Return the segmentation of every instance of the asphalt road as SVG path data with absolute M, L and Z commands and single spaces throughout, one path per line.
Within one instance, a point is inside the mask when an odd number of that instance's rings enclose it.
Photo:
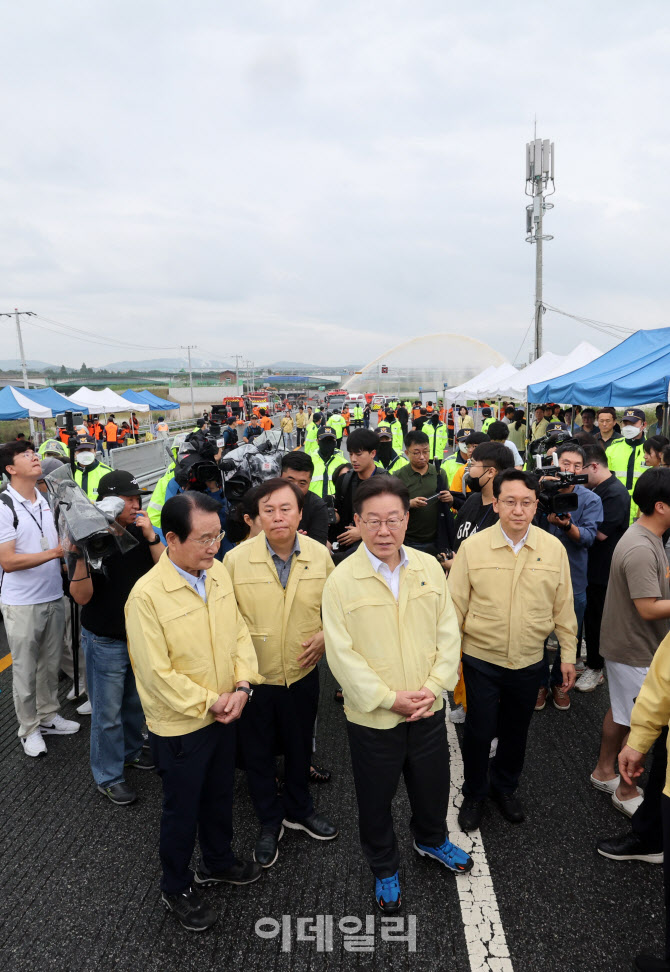
M 333 770 L 333 782 L 313 789 L 318 808 L 340 825 L 339 839 L 322 845 L 289 831 L 281 842 L 278 862 L 253 886 L 205 892 L 221 913 L 216 927 L 202 936 L 185 932 L 163 909 L 159 899 L 157 846 L 161 785 L 153 772 L 133 776 L 141 798 L 130 808 L 116 808 L 97 793 L 89 774 L 86 717 L 77 736 L 48 739 L 49 755 L 36 761 L 25 757 L 18 742 L 11 697 L 11 668 L 0 674 L 0 798 L 2 829 L 0 860 L 0 968 L 17 972 L 155 972 L 245 970 L 369 969 L 516 972 L 622 972 L 631 968 L 631 956 L 643 949 L 661 954 L 663 924 L 661 868 L 639 863 L 618 864 L 599 857 L 593 847 L 598 836 L 621 832 L 628 824 L 587 781 L 597 753 L 600 722 L 608 703 L 606 688 L 576 698 L 567 714 L 550 708 L 534 717 L 522 790 L 528 820 L 517 828 L 506 823 L 493 806 L 488 809 L 481 830 L 486 862 L 479 851 L 477 871 L 491 870 L 483 915 L 498 909 L 509 957 L 470 961 L 466 939 L 489 938 L 488 919 L 475 926 L 458 894 L 458 878 L 415 856 L 408 831 L 409 805 L 402 784 L 394 807 L 401 850 L 404 915 L 416 917 L 416 952 L 403 943 L 381 940 L 381 922 L 373 901 L 371 877 L 359 851 L 355 802 L 342 711 L 333 701 L 334 680 L 324 666 L 318 732 L 318 761 Z M 257 829 L 242 773 L 236 775 L 236 850 L 249 858 Z M 364 921 L 373 915 L 374 954 L 346 951 L 338 922 L 346 916 Z M 317 941 L 296 940 L 297 918 L 333 916 L 332 950 L 319 950 Z M 290 916 L 291 935 L 282 951 L 282 935 L 263 939 L 254 930 L 259 919 L 274 919 L 260 930 L 280 928 L 283 916 Z M 73 703 L 64 704 L 64 715 L 74 717 Z M 63 697 L 70 683 L 61 683 Z

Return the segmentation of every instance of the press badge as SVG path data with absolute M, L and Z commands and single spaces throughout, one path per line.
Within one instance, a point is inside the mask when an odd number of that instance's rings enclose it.
M 40 543 L 41 549 L 42 551 L 46 551 L 50 549 L 48 539 L 43 534 L 40 539 Z

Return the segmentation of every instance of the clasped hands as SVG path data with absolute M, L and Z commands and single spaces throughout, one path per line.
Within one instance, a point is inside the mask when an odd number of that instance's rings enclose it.
M 245 705 L 248 700 L 248 696 L 246 692 L 238 691 L 221 693 L 218 699 L 210 708 L 217 722 L 228 724 L 233 722 L 240 718 Z M 248 682 L 240 682 L 238 686 L 250 687 Z
M 431 708 L 435 701 L 436 697 L 426 686 L 417 691 L 400 691 L 396 692 L 396 698 L 391 710 L 405 717 L 405 721 L 410 722 L 414 722 L 423 718 L 427 718 L 432 716 Z

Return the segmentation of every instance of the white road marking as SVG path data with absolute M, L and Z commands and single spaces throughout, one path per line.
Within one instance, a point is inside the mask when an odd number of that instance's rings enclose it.
M 464 834 L 458 826 L 458 811 L 462 802 L 463 762 L 456 729 L 449 719 L 450 705 L 445 692 L 445 715 L 450 754 L 450 789 L 447 825 L 450 840 L 472 856 L 474 860 L 474 867 L 469 874 L 455 877 L 458 891 L 471 972 L 513 972 L 512 965 L 480 830 Z

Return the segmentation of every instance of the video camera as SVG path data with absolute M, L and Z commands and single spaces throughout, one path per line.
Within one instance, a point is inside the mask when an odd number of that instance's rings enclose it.
M 83 553 L 88 563 L 96 570 L 100 570 L 104 559 L 117 552 L 126 553 L 139 542 L 114 520 L 120 511 L 100 509 L 105 500 L 98 504 L 93 504 L 72 478 L 69 466 L 64 465 L 43 478 L 47 487 L 47 500 L 52 511 L 63 550 L 69 578 L 73 575 L 78 557 L 70 548 L 74 546 Z
M 565 493 L 559 492 L 566 487 L 576 485 L 584 485 L 588 483 L 588 475 L 564 471 L 554 468 L 543 467 L 542 471 L 545 476 L 557 477 L 557 481 L 548 482 L 544 477 L 538 499 L 538 508 L 540 513 L 548 514 L 553 513 L 559 517 L 577 510 L 579 503 L 577 495 L 573 493 Z M 540 471 L 536 469 L 535 474 L 541 476 Z
M 213 481 L 220 486 L 222 478 L 220 468 L 215 457 L 224 443 L 213 436 L 201 431 L 188 434 L 179 449 L 175 471 L 175 478 L 180 488 L 203 491 L 207 488 L 207 484 Z

